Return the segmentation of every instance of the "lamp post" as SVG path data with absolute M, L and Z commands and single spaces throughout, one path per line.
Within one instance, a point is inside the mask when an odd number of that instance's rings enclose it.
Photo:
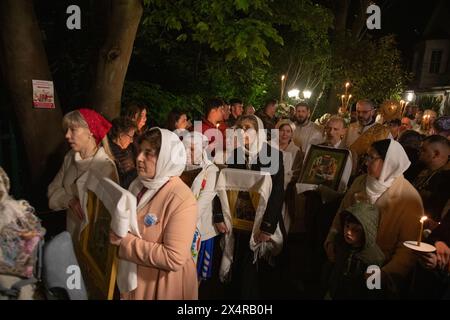
M 414 101 L 415 96 L 414 91 L 409 91 L 411 92 L 407 92 L 406 96 L 406 100 L 410 103 Z
M 313 93 L 309 90 L 304 90 L 303 93 L 303 97 L 307 100 L 311 98 L 312 94 Z
M 292 89 L 288 92 L 288 96 L 293 99 L 297 99 L 298 101 L 299 97 L 300 90 L 295 88 L 293 89 Z

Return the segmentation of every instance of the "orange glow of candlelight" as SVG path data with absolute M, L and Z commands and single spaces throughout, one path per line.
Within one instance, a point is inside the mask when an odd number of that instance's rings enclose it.
M 422 240 L 422 236 L 424 223 L 427 219 L 427 216 L 422 216 L 420 220 L 420 227 L 418 236 L 417 241 L 417 246 L 421 247 L 420 246 Z

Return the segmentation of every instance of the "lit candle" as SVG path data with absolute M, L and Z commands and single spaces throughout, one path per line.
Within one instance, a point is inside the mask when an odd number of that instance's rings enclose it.
M 281 80 L 281 87 L 280 100 L 280 104 L 283 100 L 284 91 L 285 85 L 285 79 L 286 79 L 285 75 L 282 75 Z
M 345 110 L 346 112 L 346 107 L 344 102 L 345 96 L 346 95 L 342 95 L 341 98 L 341 104 L 342 106 Z
M 420 228 L 417 241 L 417 246 L 420 246 L 422 238 L 423 228 L 425 219 L 426 220 L 427 220 L 427 216 L 422 216 L 420 220 Z
M 346 105 L 346 109 L 348 109 L 348 106 L 349 102 L 352 97 L 351 93 L 348 97 Z

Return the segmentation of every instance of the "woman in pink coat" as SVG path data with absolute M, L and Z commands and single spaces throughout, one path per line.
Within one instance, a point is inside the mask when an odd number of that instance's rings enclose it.
M 130 233 L 122 239 L 118 237 L 112 232 L 110 236 L 111 244 L 119 246 L 119 258 L 137 264 L 137 286 L 129 292 L 122 294 L 122 298 L 135 300 L 198 299 L 198 285 L 195 265 L 191 253 L 191 247 L 197 220 L 197 205 L 194 196 L 189 188 L 179 178 L 185 167 L 186 155 L 184 147 L 176 134 L 164 129 L 154 128 L 144 133 L 139 140 L 140 150 L 137 160 L 138 178 L 131 184 L 129 189 L 137 198 L 137 218 L 139 231 L 142 239 Z

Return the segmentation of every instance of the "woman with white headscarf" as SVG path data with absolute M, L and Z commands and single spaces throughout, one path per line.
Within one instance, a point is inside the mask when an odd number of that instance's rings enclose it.
M 183 145 L 176 134 L 164 129 L 155 128 L 146 132 L 139 138 L 140 152 L 137 159 L 138 178 L 131 183 L 129 190 L 137 197 L 137 218 L 139 231 L 142 239 L 129 232 L 123 239 L 111 232 L 110 240 L 113 245 L 119 246 L 118 258 L 137 264 L 137 288 L 121 296 L 126 299 L 137 300 L 189 300 L 198 298 L 198 288 L 195 264 L 191 254 L 191 246 L 197 220 L 197 206 L 195 198 L 189 188 L 179 178 L 185 168 L 186 160 L 186 153 Z
M 237 142 L 238 147 L 233 152 L 231 157 L 227 162 L 228 168 L 267 172 L 271 175 L 272 183 L 272 188 L 266 209 L 262 219 L 259 232 L 255 232 L 254 239 L 256 243 L 271 241 L 273 235 L 282 219 L 281 215 L 284 197 L 284 169 L 282 153 L 268 144 L 262 121 L 254 115 L 248 115 L 240 118 L 236 123 L 236 128 L 238 135 L 242 133 L 241 138 Z M 233 283 L 240 287 L 241 298 L 272 298 L 276 296 L 273 289 L 279 281 L 276 277 L 274 268 L 264 261 L 259 261 L 254 265 L 254 253 L 249 249 L 250 232 L 236 230 L 235 235 L 236 242 L 232 278 Z M 214 220 L 217 230 L 221 233 L 229 233 L 222 214 L 214 212 Z M 251 201 L 248 199 L 242 199 L 242 202 Z
M 416 189 L 403 177 L 403 173 L 408 169 L 410 162 L 402 146 L 395 140 L 386 139 L 373 143 L 368 152 L 367 162 L 368 173 L 357 178 L 347 192 L 338 211 L 341 212 L 355 203 L 363 201 L 373 204 L 379 209 L 380 221 L 376 241 L 386 257 L 386 263 L 382 268 L 382 284 L 388 284 L 390 290 L 400 290 L 402 285 L 406 285 L 405 280 L 414 265 L 416 260 L 412 251 L 404 246 L 402 242 L 417 239 L 419 220 L 424 211 L 422 201 Z M 334 254 L 333 240 L 338 232 L 340 222 L 339 215 L 336 215 L 325 243 L 328 258 L 333 262 Z
M 214 243 L 214 238 L 217 234 L 213 224 L 213 202 L 216 196 L 215 187 L 219 168 L 208 159 L 205 149 L 208 144 L 208 138 L 199 132 L 191 132 L 184 136 L 183 143 L 185 147 L 187 156 L 186 169 L 182 177 L 184 176 L 188 177 L 192 176 L 187 182 L 197 200 L 198 211 L 197 218 L 197 228 L 193 243 L 192 254 L 197 263 L 197 271 L 199 280 L 205 280 L 211 277 L 212 273 L 212 263 Z

